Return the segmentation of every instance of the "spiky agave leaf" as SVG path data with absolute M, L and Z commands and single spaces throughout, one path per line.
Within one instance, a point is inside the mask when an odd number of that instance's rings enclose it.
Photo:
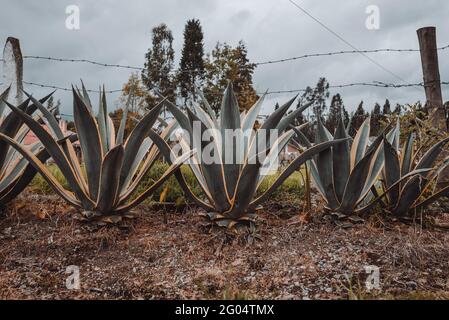
M 0 142 L 12 147 L 18 151 L 44 178 L 55 191 L 65 200 L 80 210 L 87 212 L 93 212 L 93 216 L 115 215 L 124 213 L 137 205 L 174 173 L 188 158 L 192 156 L 193 152 L 177 158 L 173 166 L 151 187 L 128 204 L 127 201 L 143 177 L 157 158 L 157 147 L 148 141 L 148 137 L 159 115 L 162 105 L 158 105 L 141 120 L 134 129 L 124 144 L 116 144 L 116 137 L 112 122 L 107 112 L 105 95 L 103 90 L 101 95 L 99 116 L 95 118 L 86 102 L 90 100 L 85 89 L 83 98 L 74 88 L 74 117 L 86 169 L 87 177 L 78 173 L 80 166 L 69 137 L 63 137 L 54 120 L 50 118 L 51 114 L 33 99 L 41 111 L 51 132 L 47 132 L 41 125 L 39 121 L 29 116 L 24 110 L 29 110 L 24 106 L 17 108 L 8 104 L 13 114 L 26 124 L 40 140 L 44 148 L 42 152 L 52 157 L 66 179 L 72 192 L 63 188 L 48 170 L 44 164 L 44 158 L 39 152 L 37 156 L 6 135 L 0 135 Z M 172 132 L 173 126 L 163 133 L 162 140 L 168 139 Z M 27 173 L 26 179 L 20 179 L 16 182 L 21 186 L 29 177 L 29 170 L 25 169 Z M 100 131 L 98 123 L 102 121 L 105 126 Z M 23 168 L 23 163 L 19 162 L 17 168 Z M 134 161 L 137 156 L 139 161 Z
M 288 110 L 293 104 L 295 97 L 273 112 L 263 124 L 260 130 L 253 131 L 257 116 L 262 107 L 263 97 L 246 113 L 241 114 L 231 84 L 229 84 L 222 101 L 220 122 L 216 118 L 207 102 L 202 96 L 202 102 L 206 109 L 202 109 L 200 105 L 193 104 L 194 112 L 187 108 L 187 115 L 170 102 L 166 101 L 167 108 L 173 115 L 185 132 L 184 136 L 179 137 L 180 144 L 187 149 L 193 146 L 199 146 L 196 161 L 188 163 L 207 197 L 208 203 L 198 199 L 187 185 L 179 171 L 177 177 L 186 193 L 195 202 L 208 211 L 208 216 L 220 225 L 231 226 L 240 221 L 245 221 L 253 217 L 255 208 L 267 198 L 282 182 L 305 162 L 325 150 L 344 141 L 342 140 L 330 141 L 317 145 L 306 151 L 286 170 L 282 174 L 262 197 L 254 199 L 258 187 L 263 179 L 259 173 L 263 165 L 268 171 L 273 161 L 279 156 L 279 152 L 287 145 L 294 133 L 289 127 L 290 123 L 306 109 L 308 105 L 302 107 L 285 116 Z M 243 140 L 238 137 L 230 150 L 223 139 L 212 134 L 213 141 L 204 142 L 200 138 L 207 129 L 214 129 L 223 135 L 226 129 L 236 130 L 243 133 Z M 214 164 L 205 163 L 201 157 L 201 151 L 210 145 L 214 146 L 218 155 Z M 236 154 L 236 149 L 243 149 L 243 164 L 238 163 L 235 157 L 232 164 L 225 163 L 227 153 Z M 277 130 L 276 139 L 272 139 L 271 135 L 275 134 L 273 130 Z M 196 125 L 200 132 L 193 130 Z M 293 128 L 298 131 L 303 128 Z
M 0 206 L 4 206 L 22 192 L 31 181 L 37 172 L 28 162 L 27 158 L 24 157 L 13 148 L 11 148 L 9 143 L 1 139 L 0 144 Z M 0 95 L 0 133 L 9 138 L 13 139 L 19 143 L 22 143 L 29 130 L 21 119 L 13 112 L 4 115 L 5 108 L 8 104 L 7 99 L 9 92 L 9 88 Z M 18 108 L 22 111 L 29 115 L 33 115 L 37 108 L 36 104 L 41 104 L 48 100 L 53 93 L 39 100 L 27 98 Z M 46 161 L 49 157 L 48 153 L 42 150 L 42 145 L 38 143 L 30 147 L 30 152 L 43 161 Z M 51 120 L 55 117 L 51 115 L 44 115 L 44 118 Z M 34 102 L 30 105 L 30 101 Z

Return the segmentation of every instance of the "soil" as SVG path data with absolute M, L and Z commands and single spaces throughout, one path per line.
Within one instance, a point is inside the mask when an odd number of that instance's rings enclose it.
M 418 224 L 390 221 L 374 216 L 363 223 L 350 225 L 337 223 L 318 209 L 312 215 L 302 215 L 294 205 L 273 201 L 260 210 L 256 229 L 235 231 L 213 228 L 202 218 L 200 209 L 186 208 L 181 212 L 172 211 L 165 215 L 163 210 L 142 206 L 136 211 L 136 218 L 116 225 L 101 226 L 83 223 L 75 219 L 75 212 L 56 197 L 35 196 L 28 194 L 15 201 L 0 220 L 0 299 L 368 299 L 449 299 L 449 235 L 447 231 L 422 226 Z M 79 266 L 80 290 L 67 289 L 66 280 L 73 273 L 66 273 L 68 266 Z M 369 290 L 365 283 L 368 279 L 367 266 L 379 267 L 380 287 Z M 439 212 L 437 218 L 441 221 L 449 221 L 449 214 Z

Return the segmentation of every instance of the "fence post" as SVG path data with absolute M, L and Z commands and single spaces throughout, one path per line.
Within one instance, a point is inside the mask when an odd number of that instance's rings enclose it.
M 20 45 L 20 41 L 16 38 L 8 37 L 3 51 L 3 74 L 2 78 L 3 86 L 6 87 L 11 86 L 10 97 L 12 103 L 16 104 L 20 104 L 23 100 L 23 59 L 21 50 Z
M 419 42 L 421 59 L 423 72 L 423 76 L 426 98 L 426 107 L 427 107 L 434 127 L 443 130 L 447 130 L 445 108 L 444 110 L 442 95 L 439 70 L 438 55 L 436 36 L 436 27 L 423 27 L 425 28 L 418 29 L 417 32 Z

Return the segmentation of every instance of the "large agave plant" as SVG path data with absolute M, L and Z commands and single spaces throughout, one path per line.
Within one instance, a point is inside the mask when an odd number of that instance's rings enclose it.
M 442 170 L 446 168 L 449 163 L 449 159 L 439 161 L 440 155 L 449 138 L 440 141 L 431 148 L 419 159 L 414 154 L 416 149 L 415 145 L 415 136 L 412 132 L 408 137 L 400 151 L 386 140 L 383 141 L 384 148 L 385 164 L 383 172 L 382 185 L 382 194 L 377 196 L 375 200 L 369 205 L 362 209 L 366 211 L 372 208 L 375 204 L 379 203 L 383 206 L 384 210 L 396 217 L 403 218 L 408 217 L 408 214 L 431 203 L 448 194 L 449 188 L 445 188 L 437 192 L 432 192 L 437 179 Z
M 31 181 L 37 172 L 34 167 L 28 163 L 27 159 L 11 148 L 9 144 L 4 141 L 0 141 L 0 209 L 20 194 Z M 18 143 L 22 143 L 29 131 L 29 128 L 25 126 L 21 118 L 14 113 L 5 114 L 6 101 L 10 90 L 8 89 L 0 95 L 0 135 L 13 139 Z M 28 152 L 44 162 L 49 158 L 49 155 L 39 142 L 28 148 Z M 31 118 L 37 109 L 36 104 L 31 104 L 29 98 L 16 108 Z M 49 95 L 39 101 L 39 107 L 44 109 L 47 117 L 54 119 L 54 115 L 50 111 L 46 110 L 42 105 L 51 95 Z M 40 121 L 40 116 L 34 116 L 35 121 Z
M 46 123 L 52 132 L 47 132 L 41 125 L 20 108 L 8 104 L 14 114 L 24 122 L 35 133 L 66 179 L 71 190 L 66 190 L 52 175 L 41 160 L 28 150 L 24 148 L 16 141 L 5 135 L 0 135 L 0 140 L 9 144 L 19 152 L 30 162 L 56 192 L 70 204 L 79 209 L 87 218 L 117 219 L 139 204 L 169 178 L 186 160 L 192 156 L 193 152 L 186 153 L 176 159 L 164 175 L 145 191 L 131 199 L 139 184 L 158 156 L 158 149 L 149 136 L 157 136 L 162 139 L 167 138 L 174 129 L 174 123 L 167 127 L 160 136 L 153 131 L 153 127 L 159 116 L 162 104 L 157 105 L 146 115 L 139 122 L 124 142 L 124 133 L 127 111 L 125 110 L 119 129 L 116 135 L 112 121 L 107 112 L 106 98 L 104 92 L 100 94 L 100 102 L 98 116 L 94 117 L 91 101 L 83 85 L 83 91 L 73 90 L 74 105 L 73 109 L 74 121 L 84 162 L 84 172 L 75 152 L 71 141 L 64 136 L 56 122 L 50 117 L 46 118 Z M 38 101 L 30 97 L 34 104 L 40 107 L 41 111 L 46 112 Z
M 195 196 L 186 184 L 182 183 L 185 192 L 199 205 L 206 210 L 211 220 L 222 226 L 233 227 L 237 222 L 249 221 L 254 218 L 255 209 L 272 194 L 275 189 L 289 176 L 311 157 L 342 141 L 328 141 L 312 147 L 303 153 L 284 170 L 277 179 L 263 194 L 256 198 L 256 191 L 266 176 L 261 174 L 262 169 L 269 171 L 275 164 L 277 158 L 294 134 L 294 130 L 286 130 L 290 124 L 308 105 L 298 109 L 285 117 L 283 117 L 293 103 L 296 97 L 292 99 L 275 111 L 263 124 L 257 131 L 253 130 L 264 99 L 264 96 L 246 113 L 240 114 L 238 103 L 231 84 L 229 84 L 224 94 L 221 105 L 220 118 L 216 117 L 207 100 L 200 94 L 203 107 L 198 103 L 193 104 L 193 111 L 187 108 L 187 115 L 170 102 L 166 101 L 167 108 L 174 116 L 186 134 L 178 137 L 182 146 L 188 149 L 198 146 L 196 150 L 205 150 L 213 144 L 212 150 L 214 161 L 210 163 L 201 157 L 202 152 L 197 151 L 194 161 L 189 161 L 190 166 L 208 200 L 204 201 Z M 242 133 L 235 136 L 232 145 L 227 139 L 221 138 L 226 136 L 226 130 L 231 130 Z M 208 130 L 212 132 L 212 138 L 206 142 L 201 139 Z M 278 134 L 274 140 L 270 135 L 274 128 Z M 240 155 L 241 162 L 236 159 L 236 154 Z M 260 154 L 267 155 L 261 161 Z M 195 126 L 200 131 L 194 131 Z
M 326 202 L 326 209 L 333 213 L 347 215 L 357 213 L 365 198 L 370 192 L 382 170 L 384 162 L 383 142 L 383 135 L 378 136 L 371 144 L 369 140 L 370 126 L 370 120 L 368 117 L 358 130 L 354 139 L 346 141 L 322 152 L 308 163 L 312 177 L 318 190 Z M 339 120 L 334 136 L 329 132 L 318 116 L 316 135 L 316 142 L 321 143 L 338 139 L 349 138 L 347 130 L 344 126 L 343 119 Z M 396 146 L 399 140 L 399 124 L 386 135 L 385 139 Z M 301 132 L 295 129 L 298 137 L 302 144 L 310 147 L 311 143 Z

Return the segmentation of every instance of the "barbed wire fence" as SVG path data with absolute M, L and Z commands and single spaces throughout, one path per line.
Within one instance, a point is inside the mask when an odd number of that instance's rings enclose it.
M 360 50 L 345 50 L 329 52 L 315 53 L 307 54 L 279 59 L 267 60 L 254 63 L 255 66 L 264 66 L 289 62 L 313 58 L 355 54 L 395 53 L 420 52 L 420 49 L 410 48 L 403 49 L 389 48 L 380 48 L 382 49 Z M 67 63 L 81 63 L 94 65 L 107 68 L 116 68 L 137 71 L 142 71 L 146 68 L 131 65 L 106 63 L 90 59 L 66 58 L 48 56 L 32 55 L 24 55 L 23 60 L 40 60 Z M 370 82 L 357 82 L 334 85 L 328 87 L 335 89 L 361 86 L 364 87 L 390 88 L 407 88 L 416 87 L 427 88 L 423 82 L 415 83 L 403 83 L 399 84 L 391 83 L 387 83 L 379 81 L 374 81 Z M 39 83 L 31 81 L 23 81 L 25 85 L 64 91 L 72 91 L 72 88 L 64 87 L 65 86 L 43 83 Z M 300 89 L 277 90 L 273 90 L 265 92 L 257 92 L 257 94 L 266 94 L 268 95 L 306 92 L 308 88 L 298 88 Z M 174 70 L 173 73 L 178 74 L 184 72 L 190 73 L 198 71 L 196 70 Z M 123 89 L 106 90 L 105 92 L 110 94 L 122 92 L 125 90 Z M 435 49 L 438 51 L 443 51 L 449 49 L 449 44 Z M 85 89 L 91 93 L 99 93 L 99 90 Z M 441 81 L 440 85 L 449 85 L 449 81 Z M 0 59 L 0 62 L 5 62 L 5 59 Z

